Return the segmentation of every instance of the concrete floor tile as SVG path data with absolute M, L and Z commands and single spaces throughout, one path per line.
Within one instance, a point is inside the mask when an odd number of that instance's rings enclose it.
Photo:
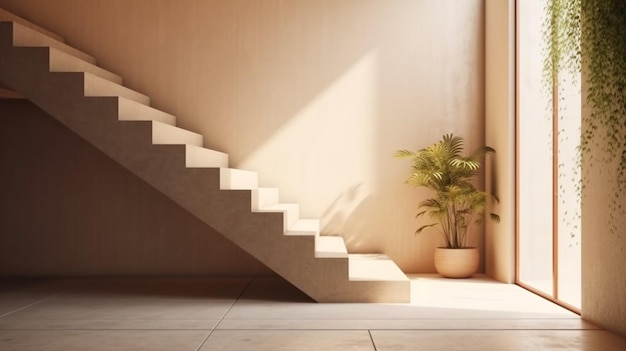
M 368 331 L 357 331 L 327 330 L 325 331 L 215 331 L 199 351 L 282 351 L 323 351 L 375 351 Z
M 65 320 L 112 320 L 145 319 L 220 319 L 230 307 L 234 301 L 223 300 L 217 301 L 198 298 L 173 298 L 150 296 L 107 295 L 94 295 L 64 294 L 49 299 L 31 307 L 13 313 L 5 318 L 18 319 L 44 320 L 48 319 Z
M 594 324 L 578 319 L 273 319 L 266 318 L 262 319 L 224 319 L 216 329 L 233 330 L 331 330 L 337 329 L 342 330 L 486 330 L 542 330 L 580 330 L 585 329 L 590 330 L 601 329 Z
M 87 351 L 117 351 L 121 350 L 130 351 L 148 350 L 153 351 L 187 351 L 195 351 L 209 333 L 197 331 L 1 331 L 0 336 L 0 350 L 7 351 L 29 351 L 33 350 L 60 351 L 76 350 Z
M 1 320 L 66 321 L 61 323 L 70 326 L 76 321 L 137 320 L 194 320 L 221 319 L 248 284 L 247 280 L 158 279 L 110 280 L 92 280 L 67 282 L 64 288 L 64 292 L 39 303 L 7 315 Z M 209 323 L 204 328 L 209 328 Z M 1 324 L 5 325 L 11 321 Z
M 53 319 L 27 319 L 13 318 L 11 316 L 0 319 L 0 331 L 3 330 L 200 330 L 211 331 L 218 323 L 220 319 L 98 319 L 93 320 L 87 319 L 80 320 L 72 319 L 59 319 L 52 316 Z
M 524 351 L 531 350 L 554 351 L 621 351 L 626 350 L 626 338 L 621 337 L 602 330 L 526 330 L 513 331 L 509 330 L 495 330 L 472 331 L 465 330 L 453 331 L 371 331 L 372 337 L 378 351 L 428 351 L 435 350 L 458 351 Z

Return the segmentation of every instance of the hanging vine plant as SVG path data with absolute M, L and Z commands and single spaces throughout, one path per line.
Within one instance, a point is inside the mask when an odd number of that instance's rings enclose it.
M 609 164 L 617 164 L 616 175 L 616 193 L 618 197 L 626 190 L 626 2 L 622 0 L 587 0 L 582 2 L 582 52 L 586 69 L 588 87 L 586 101 L 591 106 L 591 113 L 585 117 L 586 126 L 581 143 L 582 152 L 591 152 L 593 148 L 598 148 L 604 158 L 596 161 Z
M 580 242 L 581 202 L 582 187 L 581 174 L 580 121 L 570 120 L 579 113 L 580 104 L 574 108 L 576 96 L 575 91 L 579 91 L 581 67 L 581 51 L 580 0 L 545 0 L 543 27 L 543 88 L 547 103 L 546 108 L 552 119 L 553 125 L 552 133 L 556 134 L 549 146 L 557 157 L 554 161 L 558 178 L 558 203 L 560 225 L 558 230 L 568 230 L 570 239 L 569 246 L 578 246 Z M 572 190 L 576 191 L 575 197 L 570 194 Z M 576 136 L 573 140 L 569 140 L 571 136 Z
M 544 61 L 544 81 L 551 90 L 558 89 L 559 72 L 580 73 L 584 70 L 586 89 L 582 101 L 588 105 L 590 113 L 583 114 L 583 128 L 580 141 L 580 151 L 588 156 L 592 167 L 602 167 L 611 166 L 606 170 L 614 175 L 613 191 L 615 195 L 609 203 L 609 213 L 611 217 L 610 230 L 616 234 L 618 227 L 613 219 L 624 214 L 620 199 L 626 191 L 626 0 L 548 0 L 544 25 L 544 42 L 547 46 L 547 54 Z M 585 187 L 585 176 L 581 185 Z

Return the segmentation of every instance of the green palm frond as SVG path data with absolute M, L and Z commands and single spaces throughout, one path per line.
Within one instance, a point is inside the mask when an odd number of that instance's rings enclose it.
M 418 228 L 415 232 L 415 234 L 419 234 L 420 233 L 424 230 L 428 228 L 430 228 L 439 225 L 439 223 L 430 223 L 432 224 L 424 225 Z
M 475 170 L 479 168 L 480 166 L 481 165 L 477 162 L 473 160 L 468 158 L 466 159 L 460 158 L 462 159 L 455 159 L 451 160 L 451 165 L 455 167 L 459 168 L 462 170 Z
M 399 158 L 410 158 L 415 157 L 416 154 L 414 152 L 407 150 L 397 150 L 395 154 L 394 153 L 394 157 Z

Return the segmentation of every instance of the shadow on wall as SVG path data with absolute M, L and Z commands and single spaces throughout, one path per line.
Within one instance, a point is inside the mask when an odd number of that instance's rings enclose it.
M 343 235 L 348 241 L 348 250 L 375 249 L 389 254 L 407 272 L 431 271 L 429 239 L 411 236 L 415 226 L 412 211 L 417 202 L 412 193 L 399 190 L 408 172 L 407 166 L 391 158 L 395 149 L 424 147 L 449 131 L 465 137 L 470 147 L 484 143 L 483 0 L 342 0 L 296 1 L 262 0 L 132 0 L 0 0 L 1 6 L 51 30 L 64 34 L 71 44 L 97 56 L 102 66 L 124 76 L 127 85 L 151 96 L 155 106 L 178 116 L 180 126 L 205 134 L 206 146 L 230 153 L 233 166 L 259 171 L 262 185 L 280 187 L 282 202 L 300 202 L 303 218 L 324 218 L 324 232 Z M 358 192 L 358 202 L 339 208 L 354 190 Z
M 350 188 L 331 203 L 321 217 L 321 225 L 325 234 L 330 235 L 343 236 L 347 246 L 351 247 L 355 252 L 367 245 L 368 241 L 363 235 L 346 235 L 349 228 L 352 233 L 367 233 L 365 226 L 366 224 L 358 214 L 362 208 L 366 207 L 370 196 L 368 191 L 363 188 L 363 184 L 357 184 Z
M 27 100 L 0 100 L 0 162 L 3 166 L 0 179 L 0 276 L 23 276 L 174 275 L 181 276 L 204 275 L 274 275 L 270 270 L 217 233 L 208 226 L 79 137 Z

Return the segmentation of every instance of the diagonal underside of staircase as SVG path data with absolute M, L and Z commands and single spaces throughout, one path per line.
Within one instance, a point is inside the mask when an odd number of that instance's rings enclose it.
M 280 204 L 278 189 L 259 187 L 256 172 L 229 168 L 228 154 L 204 148 L 202 135 L 176 127 L 176 117 L 150 107 L 150 98 L 123 86 L 122 77 L 97 67 L 95 58 L 65 44 L 62 38 L 0 8 L 0 83 L 24 96 L 86 140 L 173 200 L 318 302 L 410 302 L 410 281 L 388 257 L 381 254 L 348 254 L 342 237 L 319 235 L 319 220 L 300 219 L 298 204 Z

